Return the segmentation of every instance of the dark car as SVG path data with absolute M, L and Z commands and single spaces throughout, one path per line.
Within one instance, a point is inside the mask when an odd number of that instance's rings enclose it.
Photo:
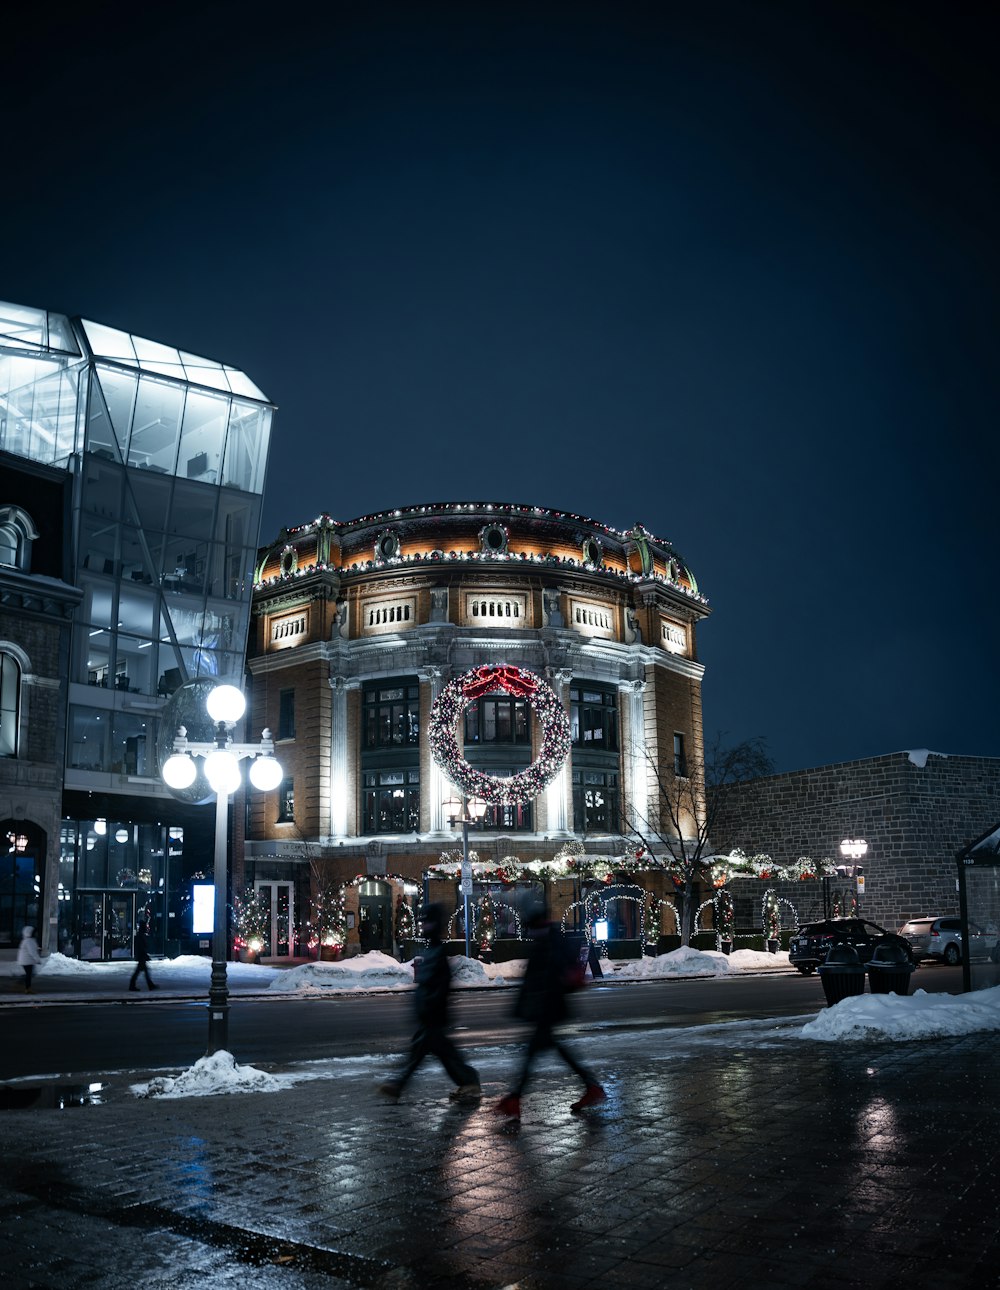
M 854 947 L 863 963 L 868 962 L 876 945 L 895 942 L 907 952 L 908 960 L 912 962 L 909 945 L 906 939 L 871 922 L 861 919 L 839 918 L 823 920 L 801 926 L 789 942 L 789 962 L 806 976 L 826 960 L 827 954 L 834 944 L 846 944 Z

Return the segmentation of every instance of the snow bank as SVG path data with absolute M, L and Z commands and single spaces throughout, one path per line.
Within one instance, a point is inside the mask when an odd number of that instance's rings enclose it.
M 175 1078 L 157 1077 L 145 1085 L 133 1085 L 131 1091 L 138 1096 L 172 1099 L 194 1096 L 209 1096 L 249 1092 L 276 1092 L 287 1086 L 288 1082 L 250 1066 L 239 1066 L 231 1052 L 221 1050 L 212 1055 L 204 1057 Z
M 867 994 L 848 998 L 821 1012 L 798 1032 L 798 1037 L 829 1042 L 878 1038 L 904 1040 L 960 1035 L 983 1031 L 1000 1030 L 1000 986 L 961 995 L 938 994 L 930 995 L 919 989 L 911 996 Z
M 601 966 L 606 976 L 619 980 L 654 979 L 659 978 L 720 976 L 773 969 L 777 967 L 788 967 L 788 956 L 786 952 L 773 954 L 751 950 L 735 950 L 728 956 L 716 951 L 703 951 L 688 947 L 681 947 L 662 955 L 635 960 L 611 961 L 602 959 Z
M 311 962 L 280 971 L 270 982 L 269 991 L 291 993 L 321 993 L 325 991 L 376 990 L 397 990 L 413 986 L 413 964 L 402 964 L 392 957 L 377 951 L 370 952 L 336 962 Z

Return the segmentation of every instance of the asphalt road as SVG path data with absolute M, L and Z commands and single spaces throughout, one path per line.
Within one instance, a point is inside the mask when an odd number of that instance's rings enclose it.
M 186 1068 L 205 1053 L 208 1026 L 206 1004 L 142 994 L 112 1001 L 90 999 L 64 1003 L 24 1002 L 3 1009 L 0 1080 L 32 1076 L 78 1076 L 125 1069 L 140 1071 Z M 234 998 L 230 1009 L 229 1046 L 239 1061 L 278 1068 L 289 1063 L 401 1051 L 412 1028 L 412 1004 L 408 995 L 369 995 L 303 998 L 285 995 Z M 707 1025 L 737 1020 L 807 1015 L 825 1006 L 820 979 L 789 973 L 767 975 L 592 985 L 574 998 L 573 1019 L 566 1032 L 601 1029 L 610 1035 L 636 1030 Z M 453 1010 L 456 1036 L 464 1046 L 511 1042 L 519 1034 L 509 1019 L 514 993 L 512 988 L 457 992 Z M 918 969 L 913 989 L 961 993 L 961 969 L 935 966 Z

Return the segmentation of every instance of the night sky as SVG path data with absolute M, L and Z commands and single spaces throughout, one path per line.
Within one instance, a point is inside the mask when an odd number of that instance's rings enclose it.
M 577 512 L 621 529 L 639 522 L 676 545 L 714 609 L 701 631 L 706 730 L 733 741 L 762 735 L 780 771 L 916 748 L 999 756 L 998 457 L 998 23 L 985 4 L 497 3 L 463 4 L 113 6 L 99 3 L 4 34 L 6 123 L 0 298 L 96 319 L 243 368 L 278 405 L 261 541 L 325 512 L 342 519 L 422 501 L 506 500 Z

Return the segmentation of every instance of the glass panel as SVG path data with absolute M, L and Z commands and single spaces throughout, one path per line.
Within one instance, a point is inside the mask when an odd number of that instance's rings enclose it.
M 173 484 L 172 478 L 147 470 L 129 470 L 126 474 L 126 501 L 128 509 L 124 513 L 124 517 L 131 523 L 140 527 L 147 535 L 151 531 L 158 532 L 165 531 Z
M 150 638 L 140 638 L 120 633 L 117 638 L 116 650 L 115 687 L 119 692 L 150 694 L 155 692 L 155 646 Z
M 234 393 L 267 402 L 267 396 L 241 371 L 227 367 L 226 372 L 231 389 Z
M 72 705 L 70 715 L 69 765 L 77 770 L 106 771 L 110 769 L 110 759 L 108 745 L 110 730 L 109 711 Z
M 123 526 L 120 533 L 121 551 L 121 576 L 124 595 L 144 586 L 151 587 L 159 583 L 163 552 L 163 534 L 154 531 L 148 532 L 131 526 Z
M 230 408 L 230 399 L 189 390 L 185 405 L 179 463 L 181 476 L 213 484 L 217 482 L 226 426 Z
M 185 380 L 185 373 L 178 351 L 171 347 L 136 336 L 131 337 L 139 361 L 143 369 L 160 373 L 181 381 Z
M 109 418 L 117 449 L 114 458 L 124 460 L 137 390 L 137 377 L 130 373 L 99 367 L 91 398 L 90 421 L 88 428 L 88 449 L 100 455 L 114 447 L 108 440 L 107 423 Z
M 95 355 L 116 359 L 135 365 L 136 359 L 130 336 L 126 333 L 99 323 L 82 320 L 83 327 L 90 345 Z
M 275 885 L 275 901 L 272 913 L 272 920 L 274 935 L 272 953 L 279 957 L 288 957 L 291 952 L 291 893 L 290 884 L 280 883 Z
M 174 535 L 184 535 L 195 540 L 210 541 L 215 533 L 215 514 L 217 495 L 200 484 L 178 479 L 175 484 L 173 498 L 168 525 L 168 532 Z
M 261 493 L 262 489 L 271 412 L 257 405 L 241 403 L 234 400 L 226 443 L 223 483 L 246 492 Z
M 198 384 L 208 386 L 228 393 L 230 389 L 229 383 L 222 364 L 212 360 L 181 351 L 180 356 L 185 368 L 187 379 Z
M 80 942 L 79 955 L 82 960 L 100 960 L 103 955 L 103 894 L 84 892 L 79 897 L 79 914 L 78 918 Z
M 84 511 L 104 518 L 98 527 L 105 528 L 119 519 L 122 513 L 122 490 L 124 473 L 120 466 L 107 459 L 95 454 L 87 454 L 83 462 L 84 476 L 82 494 L 82 504 Z M 86 563 L 87 549 L 84 545 L 82 551 L 84 558 L 84 567 L 95 567 Z
M 33 307 L 17 305 L 11 302 L 0 302 L 0 334 L 7 343 L 31 346 L 43 347 L 47 344 L 48 324 L 46 311 Z
M 145 376 L 140 378 L 127 460 L 130 465 L 160 473 L 172 473 L 175 467 L 180 419 L 183 400 L 182 388 Z
M 105 900 L 104 941 L 104 958 L 109 959 L 118 959 L 131 958 L 133 954 L 134 916 L 136 900 L 134 893 L 130 892 L 108 893 Z

